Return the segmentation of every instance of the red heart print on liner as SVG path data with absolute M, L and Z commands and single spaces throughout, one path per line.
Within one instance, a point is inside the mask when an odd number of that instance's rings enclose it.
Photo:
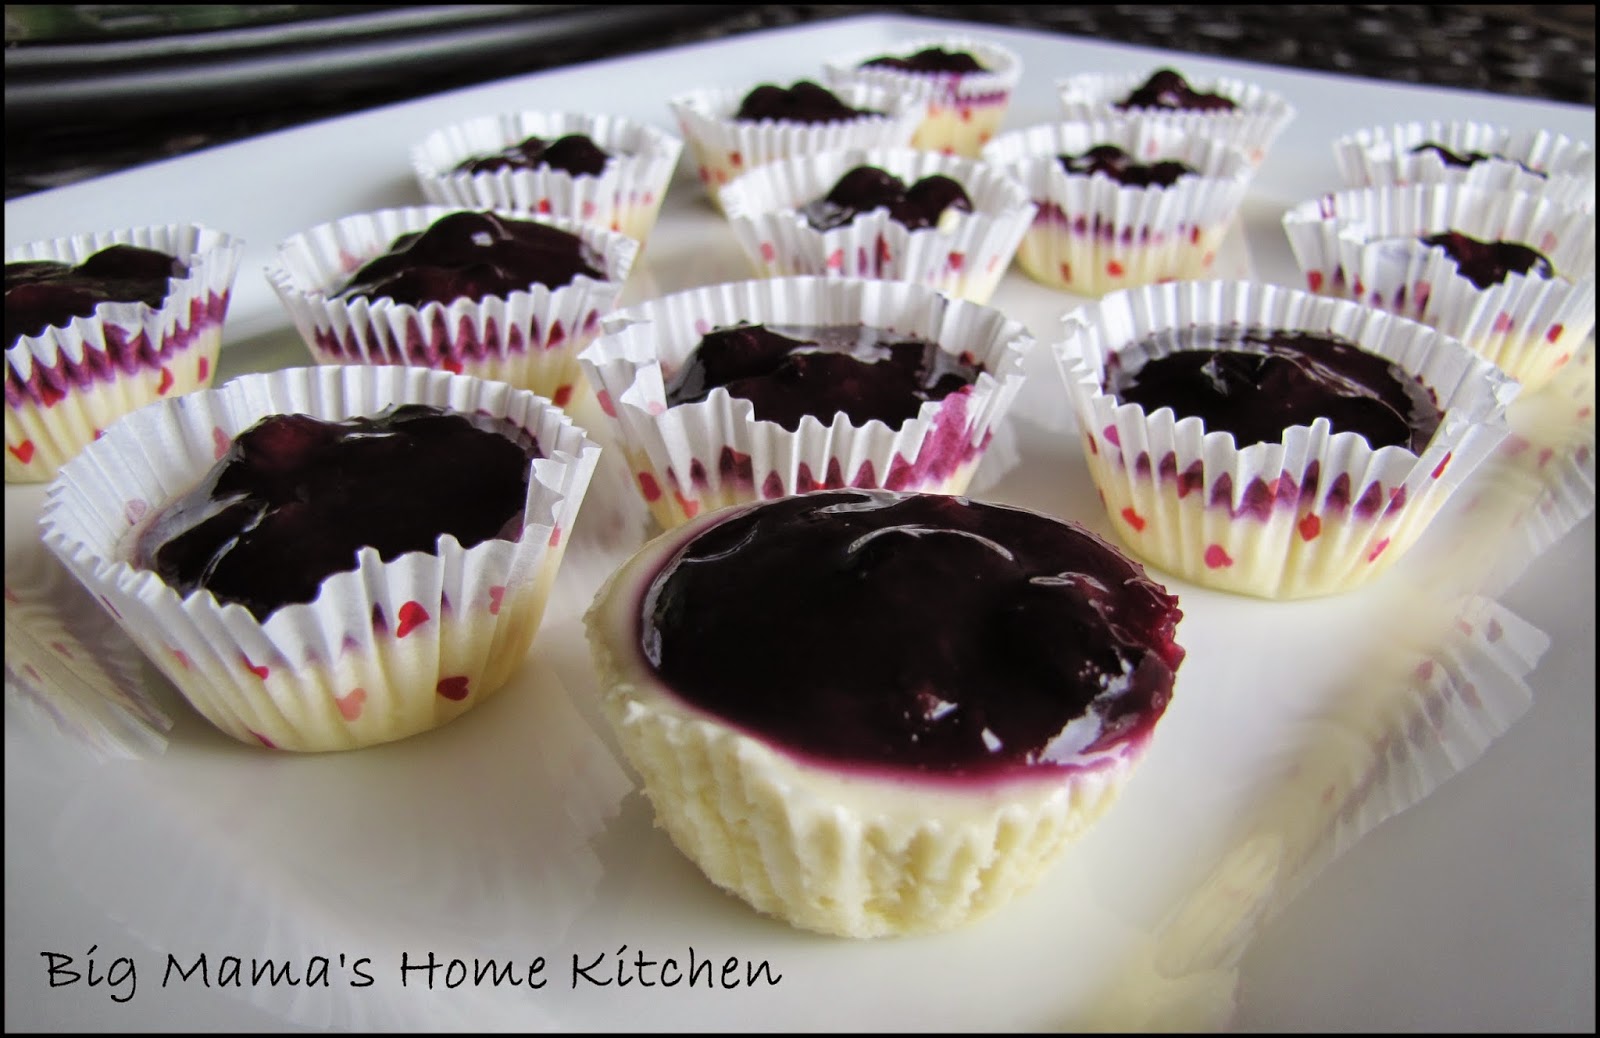
M 342 716 L 348 721 L 354 721 L 359 718 L 368 694 L 364 688 L 358 687 L 343 696 L 335 697 L 336 703 Z
M 1204 564 L 1211 569 L 1225 568 L 1232 565 L 1234 561 L 1219 544 L 1211 544 L 1206 550 L 1204 557 Z
M 430 615 L 422 605 L 415 601 L 408 601 L 400 607 L 398 614 L 398 624 L 396 630 L 396 638 L 404 638 L 416 628 L 430 619 Z
M 30 440 L 25 440 L 17 446 L 8 446 L 8 450 L 24 465 L 28 464 L 33 458 L 35 451 L 35 444 Z
M 439 695 L 449 700 L 458 702 L 465 699 L 469 693 L 469 678 L 465 676 L 454 676 L 441 679 L 438 683 L 437 690 Z
M 1298 530 L 1302 540 L 1309 542 L 1317 537 L 1321 530 L 1321 521 L 1317 515 L 1309 513 L 1298 523 Z
M 506 588 L 503 584 L 490 587 L 489 592 L 490 605 L 489 610 L 492 615 L 498 615 L 501 609 Z
M 231 444 L 230 436 L 220 427 L 213 427 L 213 436 L 214 455 L 216 460 L 221 460 L 229 451 Z
M 260 666 L 254 665 L 248 656 L 241 654 L 241 659 L 247 669 L 251 672 L 258 678 L 265 681 L 270 673 L 268 666 Z
M 171 389 L 174 384 L 175 380 L 169 369 L 163 367 L 157 387 L 157 395 L 164 395 Z
M 1123 519 L 1137 531 L 1142 532 L 1145 528 L 1147 524 L 1147 520 L 1138 513 L 1131 507 L 1127 507 L 1120 512 Z

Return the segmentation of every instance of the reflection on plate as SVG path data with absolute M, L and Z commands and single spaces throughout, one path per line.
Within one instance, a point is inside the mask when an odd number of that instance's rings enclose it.
M 7 760 L 35 795 L 8 801 L 9 862 L 50 902 L 94 904 L 155 952 L 140 997 L 224 1021 L 235 998 L 302 1026 L 350 1029 L 1038 1029 L 1226 1026 L 1235 1007 L 1238 957 L 1272 915 L 1343 848 L 1468 764 L 1529 705 L 1527 677 L 1545 649 L 1541 634 L 1480 593 L 1496 594 L 1593 509 L 1593 355 L 1513 422 L 1522 440 L 1387 578 L 1350 596 L 1281 606 L 1172 583 L 1186 614 L 1179 632 L 1191 655 L 1152 749 L 1118 804 L 1032 893 L 971 928 L 918 941 L 848 942 L 803 933 L 758 915 L 708 883 L 658 829 L 598 720 L 581 614 L 616 562 L 654 532 L 617 451 L 596 472 L 534 651 L 503 695 L 445 728 L 389 747 L 319 758 L 267 754 L 232 742 L 178 709 L 163 756 L 60 768 L 43 781 Z M 602 108 L 667 127 L 658 100 L 668 89 L 802 75 L 827 55 L 949 28 L 925 22 L 872 17 L 657 54 L 598 69 L 581 68 L 415 102 L 7 206 L 8 236 L 119 214 L 114 226 L 198 205 L 252 243 L 244 268 L 262 268 L 274 242 L 308 225 L 401 201 L 408 144 L 432 126 L 518 106 L 536 89 L 546 107 Z M 1260 174 L 1218 272 L 1290 283 L 1294 270 L 1278 224 L 1283 208 L 1332 184 L 1331 143 L 1350 113 L 1387 101 L 1398 119 L 1493 102 L 1274 72 L 1302 112 Z M 1071 517 L 1110 537 L 1047 357 L 1035 354 L 1024 390 L 975 482 L 973 494 Z M 733 236 L 680 170 L 624 304 L 750 273 Z M 371 985 L 158 989 L 162 956 L 304 961 L 319 955 L 367 958 Z M 995 32 L 1024 56 L 1025 74 L 1009 120 L 1018 126 L 1055 117 L 1050 68 L 1121 68 L 1128 51 L 1067 38 Z M 225 363 L 236 371 L 308 360 L 263 284 L 243 284 Z M 543 956 L 546 988 L 470 982 L 428 990 L 400 968 L 432 953 L 441 961 L 495 960 L 527 970 Z M 1048 343 L 1075 300 L 1011 272 L 992 301 Z M 689 960 L 770 966 L 778 984 L 648 988 L 638 977 Z M 7 487 L 7 561 L 31 543 L 38 496 Z M 1592 577 L 1549 589 L 1572 609 L 1592 608 Z M 34 962 L 7 964 L 10 991 L 42 992 Z M 99 992 L 73 989 L 51 1004 L 111 1006 Z M 261 167 L 283 172 L 256 194 L 234 189 Z M 609 443 L 603 414 L 574 416 Z M 1522 117 L 1570 114 L 1519 101 Z M 18 943 L 51 945 L 37 924 Z

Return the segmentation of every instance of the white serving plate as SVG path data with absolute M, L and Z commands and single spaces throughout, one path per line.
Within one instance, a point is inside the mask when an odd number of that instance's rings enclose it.
M 1540 471 L 1529 494 L 1569 491 L 1548 525 L 1522 524 L 1492 544 L 1465 508 L 1380 583 L 1339 599 L 1278 606 L 1170 582 L 1187 612 L 1179 638 L 1189 649 L 1172 709 L 1121 802 L 1036 891 L 975 926 L 939 938 L 861 943 L 816 937 L 763 918 L 709 885 L 657 830 L 590 705 L 593 681 L 577 624 L 593 588 L 644 533 L 642 512 L 621 480 L 596 480 L 538 642 L 509 690 L 444 730 L 363 753 L 304 758 L 262 753 L 223 738 L 153 682 L 175 722 L 162 754 L 102 762 L 34 724 L 8 693 L 6 733 L 6 1029 L 1018 1030 L 1128 1028 L 1593 1030 L 1594 1022 L 1594 545 L 1592 419 L 1575 485 Z M 342 215 L 421 202 L 406 156 L 427 131 L 477 115 L 528 108 L 604 111 L 676 131 L 661 99 L 684 89 L 816 77 L 830 55 L 946 32 L 992 38 L 1021 55 L 1025 69 L 1005 129 L 1056 118 L 1055 80 L 1075 72 L 1177 67 L 1193 76 L 1236 75 L 1285 94 L 1300 111 L 1262 167 L 1217 273 L 1298 284 L 1279 218 L 1287 206 L 1338 186 L 1331 141 L 1373 121 L 1467 118 L 1543 127 L 1592 140 L 1593 109 L 1273 68 L 984 26 L 873 15 L 524 76 L 286 131 L 7 203 L 7 244 L 108 227 L 197 220 L 242 236 L 248 244 L 227 326 L 221 376 L 309 361 L 262 273 L 283 237 Z M 1375 741 L 1417 723 L 1392 658 L 1454 658 L 1455 590 L 1483 590 L 1474 619 L 1498 619 L 1515 652 L 1465 728 L 1405 759 L 1337 821 Z M 1076 518 L 1109 533 L 1045 365 L 1039 365 L 973 492 Z M 736 243 L 682 164 L 624 302 L 750 275 Z M 614 961 L 626 957 L 767 961 L 781 982 L 734 989 L 571 986 L 571 959 Z M 546 962 L 544 989 L 400 985 L 401 956 Z M 33 527 L 42 489 L 6 487 L 7 584 L 49 581 Z M 992 301 L 1047 342 L 1078 299 L 1035 285 L 1013 268 Z M 329 986 L 218 986 L 215 972 L 227 955 L 289 962 L 302 977 L 314 955 L 330 958 Z M 186 966 L 207 953 L 213 985 L 163 977 L 169 952 Z M 91 979 L 52 987 L 45 952 L 65 954 Z M 136 963 L 137 989 L 106 981 L 122 956 Z M 1513 463 L 1487 495 L 1524 492 Z M 366 987 L 338 958 L 370 960 Z M 1366 835 L 1384 817 L 1427 794 L 1426 801 Z

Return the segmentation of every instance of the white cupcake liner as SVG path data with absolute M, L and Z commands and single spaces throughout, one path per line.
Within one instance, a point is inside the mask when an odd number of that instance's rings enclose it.
M 1430 121 L 1377 126 L 1348 133 L 1336 139 L 1332 149 L 1346 188 L 1397 187 L 1417 183 L 1453 183 L 1484 190 L 1513 190 L 1545 195 L 1560 203 L 1591 209 L 1595 207 L 1595 157 L 1590 144 L 1545 130 L 1526 130 L 1473 121 Z M 1447 164 L 1435 151 L 1413 154 L 1412 150 L 1423 144 L 1438 144 L 1457 154 L 1477 153 L 1491 156 L 1464 168 Z
M 170 281 L 170 293 L 158 309 L 139 302 L 110 302 L 97 305 L 94 314 L 22 339 L 6 351 L 5 481 L 42 483 L 118 418 L 152 401 L 209 386 L 215 373 L 223 324 L 244 243 L 231 235 L 199 225 L 173 224 L 134 228 L 41 241 L 6 249 L 6 263 L 45 260 L 76 264 L 113 245 L 132 245 L 169 253 L 189 266 L 188 276 Z
M 1171 110 L 1156 108 L 1121 109 L 1115 106 L 1150 78 L 1150 72 L 1133 74 L 1081 73 L 1056 82 L 1066 122 L 1130 117 L 1200 135 L 1220 138 L 1240 148 L 1255 166 L 1260 165 L 1281 133 L 1298 113 L 1279 93 L 1230 77 L 1204 78 L 1184 76 L 1196 91 L 1218 94 L 1236 103 L 1233 110 Z
M 679 94 L 668 101 L 697 167 L 697 177 L 719 209 L 721 188 L 742 173 L 773 161 L 846 148 L 878 148 L 907 146 L 929 107 L 926 100 L 876 87 L 855 85 L 832 89 L 841 101 L 855 108 L 885 113 L 838 122 L 814 124 L 768 120 L 743 121 L 732 118 L 751 89 L 709 88 Z
M 883 48 L 866 49 L 825 63 L 825 76 L 831 88 L 858 84 L 879 87 L 921 98 L 930 106 L 910 143 L 912 147 L 976 158 L 989 140 L 999 131 L 1022 73 L 1022 61 L 1016 53 L 993 42 L 964 36 L 922 38 Z M 923 73 L 876 67 L 863 67 L 864 62 L 883 56 L 908 58 L 929 47 L 972 55 L 986 71 L 971 74 Z
M 1490 192 L 1453 184 L 1417 184 L 1401 187 L 1354 189 L 1307 201 L 1287 211 L 1282 224 L 1309 289 L 1353 299 L 1423 321 L 1463 341 L 1532 391 L 1543 386 L 1577 353 L 1595 326 L 1595 219 L 1593 211 L 1563 205 L 1545 196 L 1509 191 Z M 1483 290 L 1462 274 L 1444 250 L 1423 246 L 1418 237 L 1453 230 L 1483 241 L 1512 241 L 1537 249 L 1551 261 L 1557 277 L 1549 279 L 1513 274 Z
M 943 932 L 968 924 L 1023 894 L 1112 806 L 1150 744 L 1149 736 L 1128 739 L 1061 769 L 1040 769 L 974 788 L 923 775 L 913 780 L 812 762 L 760 737 L 745 733 L 667 690 L 642 659 L 637 636 L 641 604 L 661 565 L 697 535 L 743 510 L 736 508 L 705 515 L 659 537 L 620 566 L 598 593 L 585 621 L 606 716 L 630 765 L 639 773 L 659 825 L 709 879 L 761 911 L 802 929 L 860 939 Z
M 1119 292 L 1066 316 L 1065 339 L 1051 348 L 1074 404 L 1089 470 L 1119 538 L 1150 565 L 1204 586 L 1269 598 L 1300 598 L 1341 592 L 1371 581 L 1406 553 L 1444 503 L 1507 435 L 1505 409 L 1520 387 L 1462 344 L 1428 326 L 1358 304 L 1267 284 L 1216 281 L 1156 286 Z M 1195 326 L 1309 331 L 1338 335 L 1390 360 L 1428 385 L 1444 414 L 1438 430 L 1420 455 L 1398 445 L 1373 449 L 1359 433 L 1333 433 L 1326 419 L 1288 429 L 1280 442 L 1237 446 L 1230 432 L 1206 432 L 1200 417 L 1177 419 L 1170 407 L 1148 413 L 1136 403 L 1120 404 L 1102 388 L 1108 359 L 1162 330 Z
M 1254 166 L 1236 146 L 1169 127 L 1124 118 L 1038 125 L 1000 135 L 984 149 L 984 161 L 1001 168 L 1021 182 L 1039 210 L 1017 251 L 1017 264 L 1033 279 L 1050 287 L 1089 296 L 1161 281 L 1205 277 L 1254 177 Z M 1198 176 L 1184 176 L 1169 187 L 1125 185 L 1108 176 L 1067 174 L 1058 160 L 1061 154 L 1078 155 L 1105 143 L 1115 145 L 1143 161 L 1178 160 L 1198 170 Z
M 426 303 L 420 308 L 386 299 L 341 301 L 329 297 L 354 271 L 387 249 L 402 234 L 424 230 L 456 208 L 428 206 L 393 209 L 350 216 L 298 234 L 279 245 L 278 264 L 266 274 L 316 361 L 323 364 L 402 365 L 445 370 L 505 382 L 549 397 L 564 407 L 583 384 L 575 357 L 599 332 L 601 319 L 616 306 L 640 246 L 632 237 L 563 219 L 500 211 L 502 217 L 545 224 L 573 233 L 598 253 L 607 280 L 598 281 L 583 275 L 556 289 L 537 284 L 503 297 Z
M 312 366 L 238 378 L 224 386 L 142 409 L 118 423 L 64 468 L 47 493 L 40 520 L 44 542 L 196 709 L 222 731 L 244 742 L 286 750 L 315 751 L 356 748 L 403 738 L 447 723 L 499 689 L 520 664 L 533 638 L 569 533 L 595 465 L 600 448 L 548 401 L 501 383 L 427 370 Z M 237 435 L 271 414 L 302 413 L 334 422 L 409 401 L 510 419 L 536 436 L 546 457 L 533 461 L 521 536 L 516 542 L 492 538 L 465 550 L 450 535 L 439 538 L 437 555 L 414 552 L 384 563 L 370 547 L 360 552 L 356 569 L 328 576 L 314 602 L 283 606 L 261 621 L 241 604 L 223 604 L 207 589 L 183 598 L 155 574 L 130 565 L 130 553 L 143 525 L 202 478 Z
M 591 226 L 618 231 L 642 243 L 653 228 L 683 148 L 683 141 L 657 128 L 615 116 L 600 114 L 526 111 L 479 117 L 435 131 L 412 149 L 412 164 L 421 192 L 430 204 L 467 208 L 508 210 L 567 219 Z M 474 174 L 455 171 L 457 166 L 469 159 L 495 154 L 535 136 L 551 141 L 569 134 L 584 134 L 613 157 L 598 176 L 576 176 L 560 169 L 512 169 Z
M 618 313 L 579 359 L 603 406 L 617 421 L 624 449 L 652 515 L 663 528 L 672 528 L 704 510 L 826 488 L 896 489 L 959 494 L 964 492 L 991 434 L 1021 389 L 1025 353 L 1033 341 L 1023 326 L 991 308 L 949 298 L 917 284 L 856 279 L 796 277 L 738 282 L 680 292 Z M 793 433 L 775 422 L 755 420 L 753 405 L 718 386 L 704 401 L 667 408 L 665 383 L 709 330 L 743 322 L 782 326 L 865 325 L 929 339 L 951 354 L 969 353 L 985 369 L 970 389 L 922 405 L 919 415 L 893 430 L 877 419 L 857 427 L 841 411 L 827 423 L 807 415 Z
M 765 277 L 802 276 L 840 276 L 917 282 L 956 298 L 984 304 L 994 294 L 1037 210 L 1020 185 L 999 171 L 979 162 L 908 148 L 887 149 L 850 149 L 777 161 L 739 176 L 722 190 L 722 204 L 738 242 L 758 275 Z M 973 204 L 973 213 L 957 216 L 955 226 L 911 230 L 890 218 L 885 208 L 861 215 L 847 225 L 823 232 L 811 227 L 799 208 L 825 196 L 844 173 L 860 165 L 874 166 L 896 175 L 909 186 L 927 175 L 943 174 L 962 184 Z

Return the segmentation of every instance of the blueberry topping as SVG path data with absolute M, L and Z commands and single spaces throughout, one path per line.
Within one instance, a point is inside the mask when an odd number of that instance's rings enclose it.
M 1096 145 L 1079 155 L 1060 154 L 1057 159 L 1068 175 L 1106 175 L 1125 185 L 1143 187 L 1155 186 L 1170 187 L 1182 176 L 1198 173 L 1195 168 L 1176 160 L 1164 160 L 1149 164 L 1137 162 L 1136 158 L 1116 145 Z
M 188 277 L 189 269 L 183 262 L 163 252 L 131 245 L 114 245 L 94 254 L 78 265 L 45 260 L 6 263 L 6 336 L 9 347 L 24 337 L 41 335 L 47 328 L 68 326 L 74 317 L 90 317 L 101 302 L 142 302 L 154 309 L 160 309 L 170 290 L 170 279 Z
M 602 172 L 611 156 L 585 134 L 569 134 L 553 140 L 532 136 L 495 154 L 469 158 L 458 165 L 453 172 L 478 173 L 493 172 L 505 169 L 527 169 L 550 168 L 564 171 L 574 176 L 595 176 Z
M 1438 143 L 1426 142 L 1411 148 L 1409 154 L 1416 155 L 1431 152 L 1435 153 L 1445 165 L 1457 168 L 1467 168 L 1477 164 L 1495 159 L 1503 161 L 1513 162 L 1525 171 L 1535 176 L 1547 179 L 1547 173 L 1533 169 L 1524 163 L 1502 155 L 1479 152 L 1455 152 Z
M 797 753 L 838 763 L 980 779 L 1025 769 L 1073 764 L 1076 756 L 1147 736 L 1166 707 L 1184 651 L 1172 639 L 1181 614 L 1176 600 L 1119 550 L 1075 523 L 1027 510 L 948 496 L 840 491 L 787 497 L 739 513 L 699 534 L 668 561 L 648 588 L 641 610 L 640 645 L 650 665 L 679 697 L 738 727 Z
M 863 63 L 861 68 L 885 68 L 914 73 L 945 73 L 968 74 L 986 71 L 983 65 L 970 53 L 963 51 L 950 51 L 937 47 L 930 47 L 917 52 L 909 57 L 901 57 L 886 55 L 873 58 Z
M 738 121 L 773 121 L 818 124 L 846 121 L 884 114 L 876 111 L 853 108 L 828 89 L 811 81 L 802 80 L 787 88 L 769 84 L 758 85 L 745 96 L 734 117 Z
M 1354 432 L 1364 436 L 1373 449 L 1397 444 L 1419 454 L 1435 433 L 1442 416 L 1431 389 L 1390 361 L 1338 336 L 1288 331 L 1190 328 L 1162 335 L 1145 344 L 1146 349 L 1172 347 L 1175 351 L 1128 367 L 1119 362 L 1109 365 L 1103 390 L 1123 403 L 1137 403 L 1148 413 L 1167 406 L 1180 419 L 1199 416 L 1207 432 L 1224 431 L 1233 434 L 1237 447 L 1280 442 L 1286 428 L 1310 425 L 1316 417 L 1328 418 L 1335 432 Z
M 1207 93 L 1195 90 L 1181 74 L 1171 69 L 1161 69 L 1152 74 L 1147 81 L 1113 106 L 1123 110 L 1145 108 L 1173 110 L 1201 110 L 1214 111 L 1235 109 L 1237 105 L 1232 100 L 1215 93 Z
M 510 422 L 414 404 L 396 405 L 375 416 L 330 423 L 302 414 L 269 416 L 241 434 L 196 487 L 164 508 L 140 535 L 134 564 L 154 571 L 183 597 L 206 587 L 221 601 L 241 603 L 261 620 L 285 604 L 311 602 L 329 574 L 356 569 L 359 549 L 372 546 L 385 562 L 409 552 L 436 554 L 439 537 L 449 534 L 467 549 L 490 538 L 517 539 L 520 534 L 532 459 L 543 456 L 536 439 Z
M 341 300 L 390 298 L 397 303 L 420 307 L 431 300 L 445 304 L 461 298 L 477 300 L 528 290 L 537 283 L 554 289 L 571 283 L 579 274 L 605 281 L 599 256 L 579 236 L 549 225 L 500 217 L 492 213 L 458 212 L 444 216 L 426 230 L 399 236 L 385 253 L 363 265 L 332 297 Z
M 924 177 L 908 187 L 902 179 L 882 169 L 871 166 L 858 166 L 844 174 L 824 198 L 816 200 L 802 207 L 801 211 L 814 229 L 824 231 L 849 224 L 859 215 L 881 208 L 888 208 L 890 218 L 913 230 L 938 226 L 941 216 L 950 208 L 969 213 L 973 211 L 971 200 L 960 184 L 952 178 L 937 174 Z
M 753 402 L 755 419 L 775 422 L 795 432 L 804 416 L 813 414 L 826 426 L 842 411 L 856 426 L 877 419 L 895 429 L 918 414 L 924 401 L 937 401 L 973 383 L 983 369 L 969 360 L 953 357 L 936 344 L 916 337 L 863 326 L 769 328 L 763 325 L 744 324 L 714 330 L 705 336 L 666 385 L 668 407 L 705 400 L 712 389 L 722 385 L 732 396 Z
M 1504 282 L 1509 274 L 1514 273 L 1549 280 L 1555 276 L 1550 260 L 1537 250 L 1519 243 L 1503 241 L 1482 241 L 1458 232 L 1451 231 L 1422 237 L 1421 241 L 1428 246 L 1443 248 L 1455 262 L 1460 273 L 1480 289 L 1486 289 L 1494 284 Z

